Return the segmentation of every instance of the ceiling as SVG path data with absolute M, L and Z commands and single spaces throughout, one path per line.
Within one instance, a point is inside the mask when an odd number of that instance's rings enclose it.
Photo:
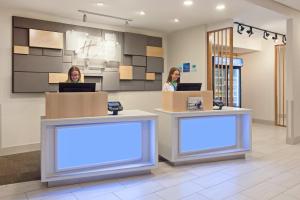
M 300 1 L 298 0 L 273 0 L 281 4 L 285 5 L 289 7 L 297 10 L 300 11 Z
M 183 0 L 98 0 L 12 0 L 0 0 L 0 6 L 6 8 L 26 10 L 66 18 L 78 20 L 82 21 L 82 14 L 78 12 L 79 9 L 126 18 L 134 19 L 129 25 L 130 27 L 146 29 L 167 33 L 193 26 L 205 24 L 212 24 L 221 21 L 231 19 L 252 25 L 273 30 L 279 32 L 285 32 L 285 17 L 269 10 L 259 7 L 244 0 L 194 0 L 194 5 L 190 7 L 183 6 Z M 110 19 L 103 17 L 88 15 L 87 20 L 94 23 L 123 26 L 125 21 Z M 222 11 L 218 11 L 214 8 L 220 2 L 225 3 L 226 9 Z M 143 10 L 147 15 L 141 16 L 137 12 Z M 103 2 L 105 6 L 96 6 L 97 2 Z M 181 21 L 177 24 L 171 20 L 177 18 Z M 274 28 L 271 24 L 277 24 Z

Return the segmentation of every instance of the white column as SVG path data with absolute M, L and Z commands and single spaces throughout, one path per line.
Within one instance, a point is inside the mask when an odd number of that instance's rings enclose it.
M 287 133 L 287 144 L 295 144 L 300 143 L 300 58 L 300 37 L 299 39 L 300 31 L 300 14 L 294 14 L 292 18 L 287 21 L 287 35 L 286 70 L 287 80 L 286 84 L 287 100 L 287 115 L 288 119 L 287 126 L 288 124 Z

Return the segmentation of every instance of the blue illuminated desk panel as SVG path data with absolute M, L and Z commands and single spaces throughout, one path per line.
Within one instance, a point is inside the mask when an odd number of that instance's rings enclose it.
M 249 109 L 225 107 L 223 110 L 200 111 L 180 112 L 174 112 L 164 111 L 160 109 L 155 109 L 159 116 L 158 124 L 159 150 L 159 155 L 165 158 L 174 164 L 178 164 L 191 161 L 210 161 L 221 160 L 228 158 L 244 157 L 245 153 L 251 150 L 251 112 Z
M 121 114 L 117 116 L 111 116 L 59 119 L 42 119 L 41 124 L 42 130 L 41 134 L 42 142 L 41 150 L 42 162 L 42 182 L 47 182 L 52 185 L 70 182 L 80 180 L 97 179 L 113 177 L 125 174 L 134 174 L 134 172 L 148 172 L 157 166 L 157 148 L 156 127 L 157 115 L 137 110 L 119 112 Z

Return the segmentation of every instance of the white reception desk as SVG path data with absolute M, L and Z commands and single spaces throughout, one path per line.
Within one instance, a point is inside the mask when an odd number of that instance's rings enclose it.
M 245 153 L 251 150 L 251 129 L 252 124 L 251 119 L 251 109 L 224 107 L 222 110 L 194 111 L 178 112 L 171 112 L 160 109 L 155 109 L 159 116 L 158 127 L 159 155 L 163 157 L 174 164 L 182 164 L 188 162 L 200 162 L 221 160 L 239 158 L 245 157 Z
M 107 178 L 136 174 L 147 173 L 153 168 L 157 167 L 157 139 L 156 135 L 157 123 L 157 115 L 139 110 L 128 110 L 119 112 L 119 115 L 111 115 L 95 117 L 66 118 L 58 119 L 46 119 L 42 116 L 41 123 L 41 182 L 48 182 L 49 186 Z

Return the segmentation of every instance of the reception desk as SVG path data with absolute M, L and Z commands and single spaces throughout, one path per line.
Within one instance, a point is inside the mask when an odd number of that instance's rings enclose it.
M 175 165 L 191 162 L 203 162 L 230 159 L 241 158 L 245 157 L 246 152 L 251 151 L 251 110 L 242 108 L 237 108 L 225 107 L 221 110 L 191 111 L 176 112 L 170 111 L 166 111 L 162 109 L 156 109 L 157 114 L 159 115 L 158 122 L 158 127 L 159 155 L 163 157 Z
M 157 130 L 157 115 L 139 110 L 126 110 L 119 113 L 119 115 L 108 115 L 106 109 L 106 114 L 102 116 L 63 117 L 61 116 L 68 115 L 67 111 L 57 113 L 51 112 L 47 107 L 51 117 L 47 116 L 41 117 L 41 181 L 46 182 L 51 186 L 103 179 L 119 177 L 145 173 L 149 173 L 151 169 L 156 168 L 158 162 L 156 128 Z M 97 103 L 96 99 L 101 100 L 103 94 L 79 94 L 74 93 L 70 94 L 73 101 L 77 101 L 79 107 L 88 102 L 92 102 L 96 110 L 88 109 L 90 113 L 99 113 L 102 109 L 103 103 Z M 57 94 L 46 96 L 47 105 L 52 107 L 59 100 L 67 98 L 68 94 L 63 94 L 60 97 L 58 92 Z M 80 115 L 82 112 L 73 112 L 72 115 Z M 57 118 L 52 117 L 57 115 Z M 105 101 L 105 108 L 107 104 Z M 84 112 L 85 116 L 87 111 Z

